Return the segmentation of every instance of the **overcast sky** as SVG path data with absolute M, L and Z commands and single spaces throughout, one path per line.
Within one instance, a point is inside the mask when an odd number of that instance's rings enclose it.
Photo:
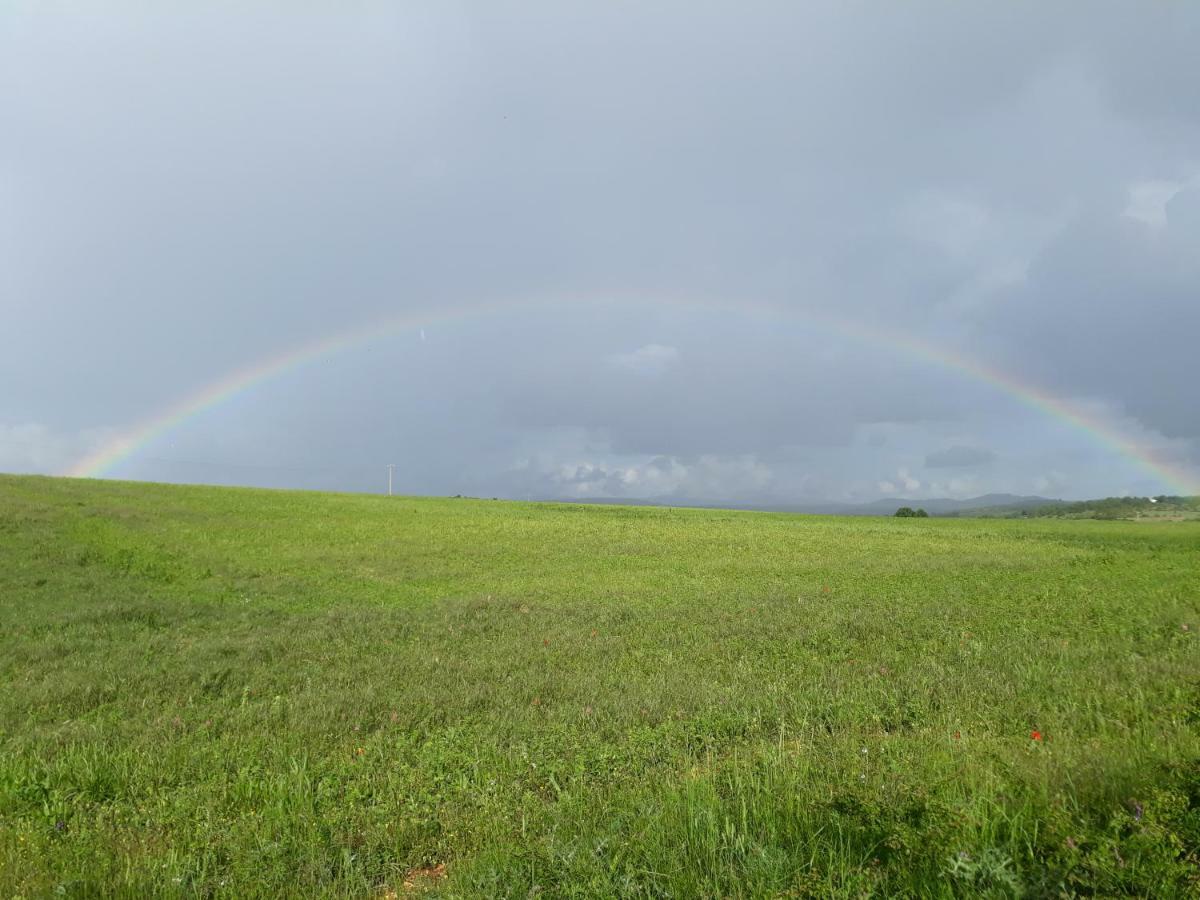
M 425 320 L 260 382 L 148 442 L 109 473 L 122 478 L 380 491 L 394 462 L 398 492 L 519 497 L 656 497 L 736 504 L 1014 493 L 1076 497 L 1174 490 L 1104 442 L 986 382 L 911 351 L 915 339 L 1016 378 L 1200 478 L 1200 3 L 718 3 L 121 3 L 90 5 L 9 0 L 0 12 L 0 471 L 56 473 L 213 382 L 309 342 L 408 313 Z M 866 323 L 874 339 L 827 322 Z

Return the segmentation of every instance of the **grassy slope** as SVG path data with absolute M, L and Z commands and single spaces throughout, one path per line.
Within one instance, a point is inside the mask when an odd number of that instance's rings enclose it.
M 941 515 L 962 518 L 1021 518 L 1025 517 L 1146 521 L 1187 521 L 1200 520 L 1200 497 L 1166 497 L 1160 501 L 1154 501 L 1146 497 L 1114 497 L 1074 502 L 1054 501 L 1040 505 L 1018 504 L 960 510 Z
M 1200 692 L 1200 526 L 1044 521 L 898 520 L 350 496 L 0 477 L 0 896 L 75 893 L 376 896 L 415 867 L 447 862 L 449 877 L 432 886 L 449 894 L 526 897 L 536 885 L 549 895 L 942 895 L 1090 890 L 1176 896 L 1195 889 L 1200 828 L 1197 709 Z

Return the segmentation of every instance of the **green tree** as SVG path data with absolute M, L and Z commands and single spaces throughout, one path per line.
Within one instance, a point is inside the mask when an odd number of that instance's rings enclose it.
M 905 506 L 897 510 L 894 515 L 896 517 L 915 517 L 916 513 L 912 508 Z

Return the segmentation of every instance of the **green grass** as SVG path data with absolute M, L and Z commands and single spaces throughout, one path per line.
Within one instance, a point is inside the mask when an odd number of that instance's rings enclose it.
M 1173 496 L 1161 495 L 1157 498 L 1141 497 L 1112 497 L 1074 502 L 1048 501 L 1039 506 L 1015 504 L 954 511 L 943 514 L 948 517 L 969 518 L 1023 518 L 1032 517 L 1045 518 L 1150 521 L 1200 521 L 1200 496 Z
M 809 517 L 771 514 L 381 497 L 0 477 L 0 896 L 389 896 L 391 891 L 479 897 L 578 896 L 1189 896 L 1200 890 L 1200 524 Z M 417 879 L 412 870 L 441 864 L 446 878 Z

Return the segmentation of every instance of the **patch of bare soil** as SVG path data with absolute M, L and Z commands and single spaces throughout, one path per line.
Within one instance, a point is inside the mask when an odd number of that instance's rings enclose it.
M 377 900 L 398 900 L 402 897 L 424 892 L 434 886 L 437 881 L 446 877 L 446 866 L 443 862 L 436 865 L 410 869 L 406 872 L 399 890 L 391 887 L 384 888 L 378 896 Z

